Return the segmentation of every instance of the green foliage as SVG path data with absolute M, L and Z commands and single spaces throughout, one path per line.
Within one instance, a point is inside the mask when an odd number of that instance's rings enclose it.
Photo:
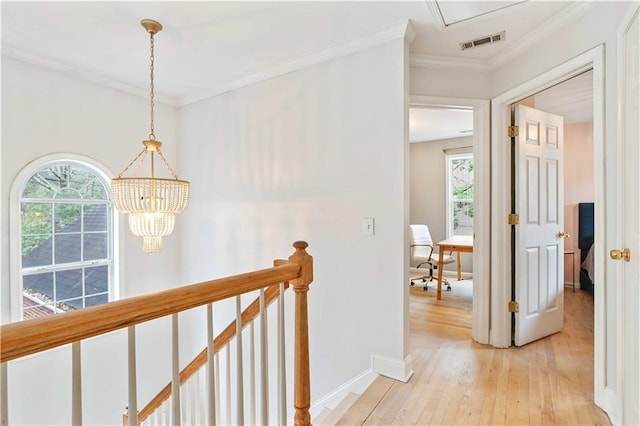
M 473 199 L 474 195 L 473 175 L 474 165 L 472 156 L 471 157 L 457 158 L 451 160 L 451 168 L 450 172 L 451 182 L 451 198 L 453 202 L 453 230 L 460 228 L 460 219 L 468 220 L 472 220 L 474 215 Z
M 68 225 L 80 219 L 82 214 L 82 200 L 107 200 L 106 188 L 92 171 L 72 164 L 61 164 L 43 168 L 34 174 L 26 183 L 22 196 L 21 214 L 22 232 L 22 256 L 32 251 L 53 236 L 54 231 L 58 232 Z

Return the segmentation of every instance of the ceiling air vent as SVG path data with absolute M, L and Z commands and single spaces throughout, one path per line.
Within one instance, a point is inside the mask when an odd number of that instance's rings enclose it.
M 493 43 L 505 40 L 506 31 L 502 31 L 502 32 L 482 37 L 471 41 L 460 43 L 460 46 L 462 50 L 478 47 L 484 45 Z

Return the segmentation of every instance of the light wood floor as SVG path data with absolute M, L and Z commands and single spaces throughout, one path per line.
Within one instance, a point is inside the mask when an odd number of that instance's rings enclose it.
M 467 281 L 458 286 L 454 280 L 452 292 L 443 292 L 443 299 L 437 302 L 433 286 L 426 293 L 419 284 L 411 288 L 410 305 L 410 344 L 415 374 L 407 384 L 380 376 L 363 394 L 337 424 L 346 425 L 366 424 L 375 425 L 408 424 L 427 425 L 461 424 L 478 425 L 610 424 L 607 415 L 593 404 L 593 300 L 584 292 L 578 290 L 574 293 L 567 287 L 565 294 L 565 325 L 563 331 L 519 348 L 499 349 L 471 342 L 471 283 Z

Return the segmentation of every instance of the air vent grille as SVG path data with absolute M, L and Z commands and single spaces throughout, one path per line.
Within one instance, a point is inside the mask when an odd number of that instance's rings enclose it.
M 506 31 L 502 31 L 502 32 L 490 35 L 485 36 L 477 39 L 461 43 L 460 44 L 461 50 L 464 50 L 477 47 L 488 44 L 491 44 L 497 42 L 504 41 L 506 36 Z

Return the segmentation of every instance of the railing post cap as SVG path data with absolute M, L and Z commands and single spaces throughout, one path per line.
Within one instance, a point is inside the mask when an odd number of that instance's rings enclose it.
M 298 250 L 304 250 L 310 245 L 305 241 L 297 241 L 293 243 L 293 247 L 297 249 Z

